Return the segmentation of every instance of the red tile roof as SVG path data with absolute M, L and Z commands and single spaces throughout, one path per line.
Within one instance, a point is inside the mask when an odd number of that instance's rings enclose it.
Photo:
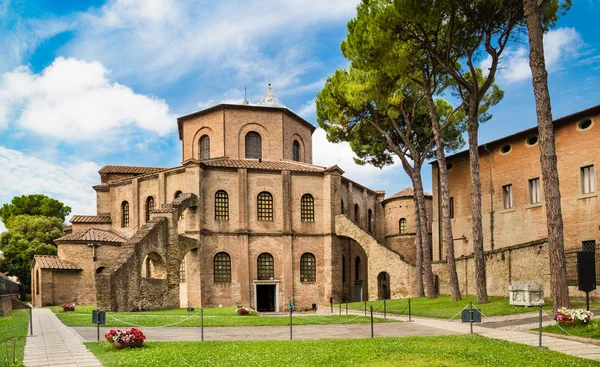
M 42 269 L 50 269 L 71 270 L 81 270 L 75 265 L 61 259 L 57 256 L 43 255 L 35 255 L 34 258 L 35 263 Z
M 103 167 L 97 172 L 102 173 L 109 173 L 132 174 L 136 175 L 139 174 L 144 174 L 157 172 L 167 169 L 165 168 L 152 167 L 140 166 L 123 166 L 107 165 Z
M 71 223 L 82 223 L 103 224 L 110 224 L 111 222 L 111 217 L 109 216 L 101 216 L 81 215 L 74 215 L 70 220 Z
M 201 162 L 205 165 L 211 167 L 220 167 L 243 168 L 255 169 L 272 170 L 305 171 L 303 172 L 324 172 L 326 168 L 305 163 L 286 161 L 272 161 L 244 160 L 222 159 L 217 159 L 213 160 L 209 160 Z
M 93 228 L 89 228 L 84 230 L 75 232 L 61 237 L 55 240 L 55 242 L 91 242 L 114 243 L 122 243 L 126 242 L 126 239 L 110 231 L 97 229 Z
M 412 187 L 409 187 L 385 199 L 384 201 L 397 198 L 401 198 L 408 197 L 412 198 L 414 195 L 414 191 Z M 431 193 L 424 192 L 424 196 L 427 197 L 432 197 Z

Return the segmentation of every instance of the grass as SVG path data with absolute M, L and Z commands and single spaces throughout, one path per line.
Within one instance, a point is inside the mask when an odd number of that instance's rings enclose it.
M 559 325 L 547 326 L 542 328 L 543 332 L 553 333 L 556 334 L 569 335 L 589 338 L 600 339 L 600 320 L 591 320 L 589 324 L 587 325 L 566 326 L 562 325 L 558 326 Z
M 186 309 L 170 309 L 164 310 L 141 312 L 107 312 L 106 327 L 117 327 L 138 326 L 142 327 L 163 326 L 167 325 L 181 327 L 187 326 L 194 327 L 200 326 L 200 310 L 196 310 L 190 315 Z M 204 310 L 204 326 L 208 327 L 217 326 L 276 326 L 289 325 L 289 316 L 260 316 L 253 312 L 248 315 L 237 315 L 234 308 L 208 308 Z M 352 315 L 312 316 L 293 316 L 293 325 L 324 324 L 347 324 L 370 323 L 370 317 Z M 75 312 L 64 312 L 60 306 L 49 307 L 66 326 L 95 326 L 91 323 L 93 306 L 77 306 Z M 392 321 L 375 317 L 374 322 L 379 323 Z
M 8 342 L 9 350 L 9 356 L 12 356 L 12 338 L 17 338 L 16 345 L 16 361 L 22 361 L 24 352 L 25 338 L 28 334 L 29 318 L 29 309 L 15 309 L 7 315 L 0 317 L 0 354 L 2 357 L 0 361 L 4 362 L 6 350 L 5 343 Z
M 453 302 L 450 296 L 442 295 L 433 300 L 425 297 L 417 298 L 411 298 L 411 315 L 444 319 L 449 319 L 453 317 L 460 319 L 460 315 L 456 316 L 469 302 L 473 302 L 473 306 L 482 311 L 484 317 L 497 316 L 533 312 L 537 310 L 537 307 L 529 307 L 513 306 L 509 304 L 509 298 L 497 297 L 489 297 L 489 303 L 485 304 L 477 304 L 475 296 L 463 296 L 461 301 Z M 401 299 L 386 300 L 386 313 L 408 315 L 408 299 L 405 298 Z M 367 301 L 367 311 L 372 304 L 374 311 L 383 312 L 383 301 Z M 364 310 L 364 302 L 356 302 L 347 304 L 350 309 L 360 310 Z M 543 310 L 552 310 L 552 302 L 547 300 Z M 581 303 L 573 302 L 573 307 L 577 307 Z M 342 304 L 343 309 L 346 304 Z
M 392 338 L 361 339 L 343 340 L 267 341 L 237 342 L 150 342 L 141 348 L 117 350 L 105 342 L 86 343 L 87 347 L 98 357 L 105 367 L 127 366 L 131 367 L 208 366 L 371 366 L 375 367 L 408 365 L 413 366 L 463 367 L 472 366 L 525 366 L 529 367 L 544 366 L 600 366 L 599 362 L 577 358 L 551 351 L 505 341 L 485 338 L 475 335 Z

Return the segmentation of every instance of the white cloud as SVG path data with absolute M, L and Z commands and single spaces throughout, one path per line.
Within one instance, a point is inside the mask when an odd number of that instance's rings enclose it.
M 65 162 L 59 165 L 27 155 L 19 151 L 0 146 L 0 177 L 2 177 L 2 190 L 0 190 L 0 205 L 9 202 L 15 196 L 40 193 L 54 198 L 71 207 L 73 214 L 96 214 L 96 196 L 92 186 L 100 182 L 98 172 L 100 167 L 93 162 L 81 161 Z
M 308 119 L 316 115 L 316 100 L 311 100 L 304 104 L 297 112 L 297 114 L 305 119 Z
M 556 71 L 561 67 L 564 61 L 578 57 L 579 51 L 583 44 L 580 34 L 573 28 L 559 28 L 554 30 L 550 30 L 544 37 L 544 49 L 546 66 L 549 71 Z M 499 69 L 497 74 L 499 81 L 507 83 L 517 83 L 531 78 L 531 73 L 529 63 L 529 50 L 524 47 L 506 49 L 499 65 Z M 483 61 L 481 66 L 483 70 L 487 70 L 491 62 L 489 57 Z
M 23 66 L 0 76 L 0 128 L 5 127 L 12 121 L 21 129 L 60 140 L 74 140 L 78 141 L 103 140 L 113 138 L 133 130 L 149 131 L 164 136 L 175 128 L 175 118 L 170 112 L 166 102 L 154 97 L 138 94 L 128 87 L 117 83 L 111 83 L 108 78 L 109 71 L 99 62 L 87 62 L 71 58 L 67 59 L 59 57 L 39 74 L 35 74 L 27 67 Z

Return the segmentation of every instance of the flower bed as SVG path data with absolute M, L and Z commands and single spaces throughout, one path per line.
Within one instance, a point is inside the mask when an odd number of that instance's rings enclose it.
M 554 319 L 560 324 L 568 326 L 574 326 L 580 324 L 588 324 L 593 314 L 592 312 L 582 309 L 568 309 L 564 307 L 559 309 Z
M 249 308 L 243 307 L 238 307 L 236 311 L 239 315 L 248 315 L 250 311 Z
M 66 304 L 62 305 L 63 312 L 71 312 L 75 311 L 75 304 Z
M 125 330 L 110 330 L 105 336 L 106 340 L 110 343 L 112 343 L 114 347 L 120 349 L 128 347 L 138 347 L 142 346 L 144 341 L 146 338 L 143 332 L 136 328 L 132 328 Z

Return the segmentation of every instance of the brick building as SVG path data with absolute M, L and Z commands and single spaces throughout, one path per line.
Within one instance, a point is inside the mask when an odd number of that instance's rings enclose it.
M 321 167 L 312 164 L 312 137 L 315 127 L 284 106 L 272 93 L 270 86 L 267 95 L 256 105 L 221 104 L 177 119 L 182 145 L 182 165 L 171 168 L 124 166 L 105 166 L 100 171 L 101 184 L 93 186 L 97 193 L 97 216 L 73 216 L 71 233 L 57 240 L 58 256 L 35 256 L 32 266 L 32 293 L 35 306 L 66 303 L 95 304 L 104 309 L 119 310 L 148 309 L 194 306 L 249 306 L 262 311 L 283 311 L 292 300 L 299 309 L 309 309 L 314 305 L 343 300 L 356 301 L 414 294 L 415 223 L 411 188 L 386 199 L 384 191 L 374 191 L 343 176 L 344 172 L 339 166 Z
M 550 296 L 550 274 L 548 257 L 546 216 L 537 131 L 536 127 L 481 145 L 479 149 L 482 196 L 482 211 L 484 246 L 486 253 L 487 286 L 489 295 L 507 296 L 508 283 L 518 280 L 537 280 L 545 283 L 546 297 Z M 600 121 L 600 105 L 554 120 L 563 220 L 568 279 L 571 285 L 576 285 L 576 267 L 574 252 L 588 246 L 593 253 L 600 238 L 600 205 L 598 198 L 595 172 L 600 158 L 600 131 L 597 125 Z M 454 242 L 459 279 L 463 293 L 475 294 L 475 286 L 471 221 L 471 188 L 468 150 L 447 157 L 448 174 Z M 447 292 L 447 279 L 445 267 L 445 248 L 440 238 L 442 234 L 437 163 L 432 164 L 433 174 L 433 258 L 436 262 L 434 271 L 439 275 L 442 292 Z M 572 296 L 581 296 L 574 286 L 569 289 Z

